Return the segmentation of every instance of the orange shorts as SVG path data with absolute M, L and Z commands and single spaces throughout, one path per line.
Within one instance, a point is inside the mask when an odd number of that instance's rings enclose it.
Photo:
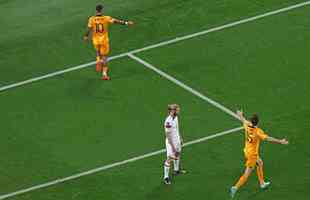
M 247 167 L 254 168 L 256 166 L 257 162 L 260 158 L 258 154 L 245 154 L 245 166 Z
M 100 54 L 105 56 L 109 54 L 110 50 L 109 45 L 109 41 L 103 37 L 94 37 L 93 39 L 93 43 L 94 47 L 96 50 L 96 51 L 100 53 Z

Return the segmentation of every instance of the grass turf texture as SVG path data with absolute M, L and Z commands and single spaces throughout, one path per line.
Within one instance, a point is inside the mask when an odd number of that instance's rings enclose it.
M 0 85 L 12 83 L 62 69 L 69 66 L 76 65 L 94 60 L 94 51 L 92 45 L 82 41 L 88 17 L 94 14 L 94 6 L 99 2 L 94 0 L 85 1 L 79 0 L 56 0 L 52 1 L 44 0 L 30 0 L 23 2 L 14 0 L 10 1 L 0 1 L 0 11 L 1 15 L 0 24 L 5 33 L 0 35 L 0 64 L 1 68 Z M 266 12 L 300 2 L 302 0 L 275 0 L 271 2 L 267 0 L 254 1 L 242 0 L 223 0 L 215 2 L 211 0 L 166 0 L 162 1 L 146 0 L 112 0 L 104 2 L 106 13 L 119 18 L 131 19 L 137 23 L 132 29 L 116 25 L 111 28 L 111 36 L 112 54 L 116 54 L 141 47 L 168 39 L 202 30 Z
M 310 159 L 309 155 L 306 151 L 310 138 L 308 134 L 309 130 L 308 118 L 310 109 L 308 87 L 310 83 L 308 78 L 309 70 L 307 59 L 310 45 L 310 30 L 307 26 L 310 8 L 306 7 L 292 12 L 275 16 L 249 24 L 190 40 L 167 47 L 140 54 L 141 57 L 170 74 L 174 74 L 176 78 L 182 81 L 215 99 L 232 108 L 242 108 L 249 113 L 258 112 L 261 117 L 261 126 L 270 134 L 279 137 L 286 136 L 292 143 L 280 152 L 270 152 L 276 147 L 264 146 L 266 155 L 273 160 L 267 161 L 272 165 L 281 166 L 283 174 L 282 181 L 275 180 L 276 187 L 267 195 L 260 195 L 254 198 L 261 199 L 266 197 L 276 199 L 288 199 L 292 198 L 305 199 L 308 194 L 306 190 L 310 185 L 310 179 L 304 176 L 308 171 Z M 271 177 L 277 172 L 272 166 L 268 166 Z M 240 194 L 245 200 L 247 195 Z M 282 195 L 273 190 L 280 190 Z M 273 158 L 280 157 L 281 161 Z M 187 56 L 180 57 L 181 53 Z M 199 54 L 195 53 L 199 48 Z
M 126 59 L 111 62 L 113 70 L 113 82 L 102 83 L 92 69 L 82 70 L 14 90 L 1 93 L 2 128 L 1 141 L 1 175 L 2 194 L 49 180 L 138 155 L 162 148 L 163 140 L 161 123 L 165 114 L 164 107 L 172 101 L 178 101 L 183 106 L 182 127 L 187 140 L 236 126 L 235 121 L 202 101 L 145 69 L 139 64 Z M 263 147 L 267 175 L 273 182 L 272 190 L 257 194 L 257 182 L 253 176 L 250 183 L 238 195 L 238 199 L 266 199 L 307 199 L 310 181 L 306 174 L 310 163 L 306 144 L 310 139 L 307 133 L 310 128 L 305 119 L 309 118 L 307 66 L 309 9 L 308 7 L 275 16 L 170 46 L 153 50 L 139 55 L 188 84 L 233 109 L 241 106 L 247 111 L 261 113 L 263 127 L 274 136 L 287 135 L 292 144 L 288 148 L 269 145 Z M 189 147 L 185 156 L 185 164 L 192 171 L 189 175 L 176 179 L 177 184 L 166 190 L 160 183 L 163 156 L 158 156 L 69 183 L 27 194 L 13 199 L 126 199 L 176 199 L 201 198 L 207 195 L 212 199 L 222 199 L 227 197 L 227 189 L 240 175 L 242 168 L 242 138 L 236 135 L 216 139 L 205 144 Z M 71 1 L 26 1 L 21 7 L 17 1 L 0 1 L 1 24 L 8 33 L 0 36 L 0 63 L 2 70 L 0 76 L 1 85 L 61 69 L 65 66 L 83 63 L 93 59 L 92 45 L 84 45 L 81 39 L 87 17 L 93 13 L 92 1 L 83 2 Z M 137 1 L 110 1 L 106 3 L 107 12 L 115 17 L 124 16 L 137 21 L 137 26 L 132 29 L 114 26 L 111 30 L 113 54 L 119 53 L 178 36 L 194 32 L 290 5 L 301 1 L 220 1 L 216 3 L 212 1 Z M 119 136 L 129 132 L 126 140 L 119 140 Z M 163 21 L 158 20 L 158 16 L 165 17 Z M 254 94 L 251 83 L 256 85 Z
M 17 188 L 30 186 L 34 183 L 40 183 L 114 162 L 123 160 L 163 148 L 164 144 L 163 121 L 166 115 L 166 106 L 171 102 L 178 102 L 182 107 L 182 130 L 184 134 L 184 139 L 190 140 L 202 137 L 212 132 L 216 132 L 238 126 L 234 119 L 194 96 L 148 70 L 139 64 L 129 59 L 122 59 L 112 63 L 117 67 L 113 72 L 119 76 L 115 76 L 112 82 L 103 82 L 99 79 L 94 79 L 96 73 L 87 69 L 37 83 L 25 88 L 21 88 L 2 94 L 2 102 L 7 105 L 15 105 L 3 108 L 3 111 L 10 114 L 1 117 L 2 126 L 6 132 L 2 134 L 4 145 L 1 153 L 7 156 L 1 158 L 1 171 L 5 171 L 6 177 L 0 181 L 3 183 L 2 191 L 10 192 Z M 161 164 L 164 158 L 156 163 Z M 19 103 L 22 98 L 24 103 Z

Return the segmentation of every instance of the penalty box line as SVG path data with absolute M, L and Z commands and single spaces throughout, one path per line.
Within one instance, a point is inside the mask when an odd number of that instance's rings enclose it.
M 215 32 L 247 23 L 278 14 L 286 12 L 309 5 L 310 5 L 310 1 L 304 1 L 306 2 L 299 3 L 283 8 L 271 11 L 258 15 L 240 20 L 236 21 L 220 26 L 208 29 L 198 32 L 186 35 L 172 39 L 161 42 L 138 49 L 110 57 L 109 60 L 120 59 L 118 58 L 126 57 L 128 53 L 132 54 L 141 52 L 160 47 L 194 38 L 200 36 Z M 8 85 L 0 86 L 0 93 L 7 90 L 18 87 L 35 82 L 56 76 L 73 71 L 78 70 L 94 65 L 96 61 L 91 62 L 79 65 L 62 70 L 61 70 L 41 76 L 22 81 Z
M 240 119 L 236 113 L 219 103 L 212 99 L 206 96 L 189 86 L 178 80 L 172 76 L 161 70 L 157 68 L 153 65 L 138 57 L 130 53 L 127 56 L 139 63 L 163 77 L 167 79 L 177 85 L 196 96 L 200 98 L 217 108 L 233 117 L 238 120 L 240 120 Z
M 106 165 L 96 168 L 83 172 L 69 176 L 64 178 L 60 178 L 49 182 L 37 185 L 24 189 L 19 190 L 11 193 L 5 194 L 0 196 L 0 200 L 7 199 L 15 196 L 20 195 L 41 189 L 56 185 L 76 179 L 96 173 L 120 166 L 140 160 L 147 158 L 164 153 L 167 149 L 161 149 L 156 151 L 135 157 L 125 160 Z M 239 131 L 243 129 L 243 127 L 239 127 L 231 129 L 221 132 L 217 133 L 204 137 L 184 143 L 183 146 L 184 147 L 203 142 L 212 139 L 233 133 Z

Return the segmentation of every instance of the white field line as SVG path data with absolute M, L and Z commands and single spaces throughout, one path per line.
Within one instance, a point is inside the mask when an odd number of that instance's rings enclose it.
M 142 48 L 134 50 L 114 56 L 110 57 L 109 59 L 110 61 L 116 59 L 127 56 L 128 53 L 132 54 L 144 51 L 163 46 L 181 41 L 193 38 L 199 36 L 218 31 L 228 28 L 232 27 L 249 22 L 264 18 L 270 16 L 285 12 L 302 7 L 306 6 L 310 4 L 310 1 L 305 1 L 307 2 L 300 3 L 280 9 L 268 12 L 263 14 L 240 20 L 230 23 L 217 27 L 209 29 L 199 32 L 179 37 L 152 45 Z M 73 71 L 87 67 L 95 64 L 95 62 L 91 62 L 83 64 L 77 66 L 58 71 L 42 76 L 15 83 L 0 87 L 0 92 L 3 91 L 23 85 L 31 83 L 37 81 L 52 77 L 72 71 Z
M 92 62 L 80 65 L 63 70 L 58 71 L 48 74 L 34 78 L 33 78 L 23 81 L 12 84 L 6 86 L 0 87 L 0 92 L 3 91 L 20 86 L 31 83 L 41 80 L 45 79 L 59 75 L 72 71 L 73 71 L 87 67 L 91 65 L 93 65 L 97 62 L 93 61 L 95 62 Z
M 129 159 L 103 166 L 70 176 L 63 178 L 58 179 L 42 184 L 31 187 L 14 192 L 6 194 L 0 196 L 0 200 L 6 199 L 12 197 L 26 193 L 36 190 L 48 187 L 66 182 L 72 180 L 76 179 L 102 171 L 123 165 L 153 156 L 163 153 L 167 150 L 163 149 L 162 149 L 157 151 L 156 151 L 139 156 Z M 189 146 L 194 144 L 199 143 L 218 137 L 233 133 L 239 131 L 243 129 L 243 127 L 237 127 L 239 128 L 235 128 L 221 132 L 208 136 L 204 137 L 184 143 L 183 146 Z
M 132 54 L 128 54 L 129 57 L 145 66 L 146 67 L 152 70 L 158 74 L 172 82 L 181 87 L 189 92 L 206 101 L 217 108 L 230 115 L 239 120 L 241 119 L 237 116 L 237 114 L 232 111 L 224 106 L 208 97 L 207 97 L 201 93 L 178 80 L 173 77 L 170 75 L 164 72 L 147 62 L 136 56 Z

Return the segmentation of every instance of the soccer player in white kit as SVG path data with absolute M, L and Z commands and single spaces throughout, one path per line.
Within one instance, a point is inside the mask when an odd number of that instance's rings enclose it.
M 186 173 L 186 171 L 180 169 L 180 157 L 182 145 L 183 142 L 179 132 L 178 113 L 179 115 L 180 109 L 179 105 L 175 104 L 170 104 L 172 105 L 168 105 L 168 112 L 169 114 L 165 121 L 164 125 L 166 137 L 166 141 L 165 142 L 166 144 L 167 158 L 164 164 L 164 183 L 167 184 L 171 184 L 171 180 L 169 176 L 170 167 L 173 160 L 174 170 L 174 175 L 177 175 Z

